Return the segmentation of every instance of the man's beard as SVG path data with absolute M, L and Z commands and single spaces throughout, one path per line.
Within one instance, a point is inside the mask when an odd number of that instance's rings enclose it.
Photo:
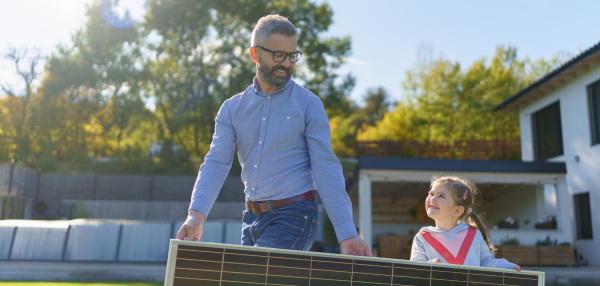
M 263 62 L 259 60 L 259 69 L 258 67 L 259 72 L 272 87 L 280 88 L 285 85 L 290 78 L 293 72 L 293 68 L 286 68 L 283 66 L 277 66 L 273 67 L 269 72 L 267 69 L 267 65 L 263 63 Z M 280 76 L 274 75 L 274 70 L 280 70 L 285 72 L 287 76 Z

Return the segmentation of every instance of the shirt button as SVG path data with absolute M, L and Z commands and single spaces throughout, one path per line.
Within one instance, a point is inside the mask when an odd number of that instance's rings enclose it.
M 289 115 L 288 117 L 287 115 L 287 119 L 290 119 Z
M 259 141 L 259 144 L 262 144 L 262 141 Z
M 263 121 L 267 119 L 266 118 L 262 118 Z
M 252 188 L 253 192 L 255 189 L 256 188 Z
M 255 169 L 257 166 L 258 165 L 254 165 Z
M 269 99 L 270 99 L 270 96 L 266 97 Z

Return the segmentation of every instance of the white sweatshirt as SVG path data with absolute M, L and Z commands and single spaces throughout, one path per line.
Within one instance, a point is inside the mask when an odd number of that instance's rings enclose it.
M 438 258 L 445 263 L 460 264 L 464 265 L 510 269 L 513 269 L 517 265 L 509 262 L 505 259 L 496 259 L 492 258 L 489 248 L 478 229 L 473 229 L 469 231 L 469 226 L 462 222 L 451 230 L 447 231 L 431 226 L 423 227 L 415 236 L 412 246 L 410 260 L 432 262 L 433 259 Z M 436 248 L 440 250 L 439 253 Z M 430 244 L 431 241 L 434 245 Z

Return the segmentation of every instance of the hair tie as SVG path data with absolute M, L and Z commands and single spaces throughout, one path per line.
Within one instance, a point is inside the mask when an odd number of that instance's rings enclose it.
M 463 200 L 466 200 L 468 192 L 468 189 L 466 189 L 464 195 L 463 196 Z
M 470 207 L 467 211 L 467 214 L 471 214 L 472 213 L 472 209 Z

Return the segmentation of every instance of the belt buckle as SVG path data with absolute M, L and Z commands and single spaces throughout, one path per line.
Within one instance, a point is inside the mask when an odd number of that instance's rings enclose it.
M 269 209 L 268 205 L 263 201 L 257 202 L 252 202 L 248 201 L 248 206 L 249 206 L 251 211 L 256 215 L 261 214 L 268 211 Z

